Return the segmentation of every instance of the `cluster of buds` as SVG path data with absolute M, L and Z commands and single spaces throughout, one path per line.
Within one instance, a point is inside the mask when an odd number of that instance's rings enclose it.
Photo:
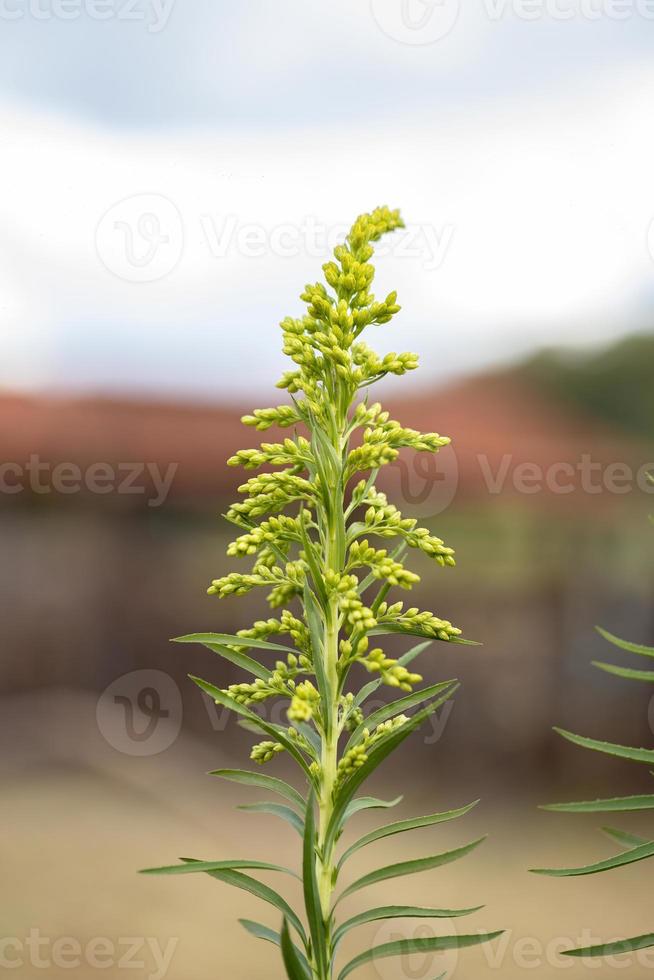
M 428 529 L 417 527 L 417 521 L 413 518 L 404 518 L 398 508 L 389 503 L 385 494 L 372 487 L 365 493 L 365 485 L 363 481 L 355 488 L 360 492 L 356 502 L 367 507 L 364 518 L 365 525 L 369 532 L 381 537 L 401 537 L 410 547 L 418 549 L 441 565 L 455 565 L 454 550 L 446 546 L 441 538 L 431 535 Z
M 281 743 L 272 741 L 262 741 L 251 748 L 250 758 L 257 764 L 262 765 L 272 760 L 276 754 L 284 751 L 284 747 Z
M 325 582 L 329 590 L 338 596 L 339 609 L 344 615 L 346 623 L 351 631 L 357 628 L 364 632 L 376 626 L 376 619 L 371 610 L 363 604 L 358 591 L 358 580 L 356 575 L 340 573 L 329 570 L 325 577 Z
M 240 536 L 228 546 L 227 552 L 228 556 L 245 556 L 254 554 L 264 545 L 269 544 L 284 545 L 291 541 L 300 542 L 302 538 L 302 527 L 307 527 L 312 521 L 311 511 L 305 510 L 296 518 L 285 515 L 275 516 L 253 527 L 246 533 Z
M 277 426 L 281 428 L 287 428 L 302 421 L 302 420 L 295 407 L 290 405 L 283 405 L 272 408 L 260 409 L 255 409 L 252 415 L 246 415 L 241 418 L 242 424 L 253 427 L 260 431 L 265 431 L 273 426 Z
M 255 469 L 265 465 L 291 466 L 293 472 L 304 469 L 306 463 L 312 459 L 310 444 L 306 438 L 298 435 L 295 439 L 287 438 L 281 443 L 262 443 L 259 449 L 252 449 L 240 450 L 226 461 L 228 466 L 242 466 L 246 469 Z
M 310 681 L 304 681 L 296 685 L 292 698 L 290 706 L 287 713 L 290 721 L 306 722 L 310 720 L 319 704 L 320 700 L 319 693 Z
M 399 664 L 397 660 L 386 657 L 381 648 L 375 648 L 362 657 L 358 655 L 355 659 L 361 663 L 371 673 L 379 673 L 381 679 L 384 684 L 410 692 L 415 684 L 420 683 L 423 679 L 421 675 L 409 672 L 403 665 Z
M 260 639 L 267 639 L 271 636 L 289 634 L 297 649 L 303 651 L 299 656 L 299 663 L 302 668 L 311 668 L 310 649 L 310 640 L 308 627 L 288 610 L 283 610 L 279 619 L 273 618 L 256 621 L 251 628 L 239 630 L 238 635 L 245 638 Z
M 355 704 L 355 698 L 353 692 L 349 692 L 345 695 L 342 695 L 339 701 L 343 726 L 346 730 L 352 732 L 363 722 L 364 718 L 363 712 L 359 706 Z
M 444 641 L 451 641 L 460 636 L 462 631 L 446 620 L 440 619 L 430 612 L 426 611 L 419 611 L 415 606 L 404 611 L 402 601 L 389 605 L 384 602 L 380 604 L 377 614 L 379 623 L 395 625 L 410 630 L 415 630 L 428 636 Z
M 302 683 L 296 686 L 295 678 L 306 670 L 310 665 L 306 657 L 298 656 L 291 652 L 288 656 L 286 662 L 279 660 L 275 663 L 275 667 L 268 679 L 256 678 L 254 682 L 230 685 L 225 692 L 240 704 L 246 705 L 262 702 L 273 696 L 279 695 L 293 697 L 298 687 L 302 687 Z
M 267 586 L 271 585 L 275 588 L 282 589 L 292 596 L 303 591 L 306 569 L 304 562 L 300 560 L 286 563 L 284 569 L 276 565 L 271 567 L 263 562 L 256 563 L 251 574 L 231 573 L 221 578 L 213 580 L 207 591 L 209 595 L 216 595 L 223 598 L 229 595 L 243 595 L 258 586 Z
M 385 580 L 392 586 L 398 586 L 405 589 L 409 589 L 420 580 L 419 576 L 405 568 L 403 564 L 389 556 L 386 549 L 376 549 L 368 544 L 367 540 L 353 542 L 349 550 L 349 556 L 348 567 L 355 567 L 366 566 L 370 568 L 375 578 Z
M 250 495 L 243 503 L 234 503 L 227 513 L 227 518 L 235 523 L 242 523 L 243 519 L 248 520 L 274 512 L 282 511 L 288 504 L 296 500 L 314 500 L 316 493 L 316 487 L 305 479 L 299 477 L 288 469 L 278 473 L 265 473 L 253 478 L 238 488 L 239 492 Z
M 359 386 L 370 383 L 388 374 L 392 374 L 400 376 L 411 370 L 415 370 L 418 366 L 418 355 L 412 352 L 397 353 L 393 352 L 381 357 L 364 342 L 358 342 L 352 346 L 352 358 L 355 368 L 353 375 Z
M 378 725 L 372 733 L 367 728 L 363 729 L 360 741 L 345 752 L 339 763 L 337 771 L 337 778 L 340 783 L 352 775 L 366 763 L 371 749 L 377 741 L 394 730 L 402 726 L 410 719 L 405 715 L 401 714 Z

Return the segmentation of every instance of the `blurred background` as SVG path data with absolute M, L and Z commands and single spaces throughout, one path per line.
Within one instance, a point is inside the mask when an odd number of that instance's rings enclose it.
M 19 977 L 124 977 L 183 980 L 281 977 L 277 952 L 239 932 L 237 916 L 276 923 L 266 906 L 211 880 L 140 879 L 137 868 L 196 858 L 299 856 L 291 829 L 234 808 L 258 797 L 205 775 L 206 770 L 245 764 L 252 739 L 185 679 L 192 671 L 224 686 L 238 678 L 206 651 L 171 646 L 169 637 L 196 631 L 234 632 L 265 613 L 259 597 L 230 602 L 206 597 L 206 585 L 234 564 L 224 556 L 231 529 L 221 518 L 241 479 L 224 459 L 257 441 L 239 415 L 284 400 L 273 386 L 284 366 L 277 322 L 302 310 L 298 296 L 357 214 L 381 204 L 401 207 L 407 227 L 378 249 L 377 292 L 397 288 L 403 313 L 368 341 L 379 350 L 417 350 L 422 370 L 380 386 L 379 397 L 402 423 L 451 436 L 453 445 L 433 459 L 402 457 L 379 480 L 394 501 L 457 549 L 457 568 L 424 572 L 414 602 L 452 621 L 483 646 L 449 649 L 436 643 L 419 664 L 427 681 L 460 677 L 458 698 L 379 775 L 372 788 L 379 796 L 405 795 L 400 817 L 483 801 L 464 821 L 388 843 L 358 862 L 361 869 L 452 846 L 489 831 L 490 840 L 463 863 L 368 891 L 351 909 L 398 900 L 452 907 L 486 904 L 465 929 L 508 928 L 500 943 L 455 957 L 404 957 L 360 970 L 361 980 L 520 977 L 529 969 L 548 979 L 570 966 L 560 948 L 651 931 L 651 871 L 643 864 L 592 879 L 549 880 L 526 874 L 527 867 L 584 864 L 613 852 L 596 819 L 539 813 L 537 803 L 640 792 L 648 773 L 577 749 L 554 736 L 552 724 L 624 744 L 652 745 L 654 703 L 643 686 L 596 671 L 590 661 L 616 659 L 594 625 L 638 642 L 654 642 L 652 532 L 654 449 L 654 219 L 651 43 L 654 11 L 644 0 L 474 0 L 372 0 L 361 4 L 198 0 L 3 0 L 0 11 L 1 224 L 0 233 L 0 517 L 5 545 L 0 596 L 4 637 L 0 684 L 3 909 L 0 972 Z M 626 960 L 574 964 L 574 975 L 651 972 L 654 958 L 643 952 Z M 432 932 L 408 923 L 363 929 L 348 948 Z M 647 834 L 647 820 L 635 815 L 620 825 Z M 353 834 L 376 823 L 361 814 Z

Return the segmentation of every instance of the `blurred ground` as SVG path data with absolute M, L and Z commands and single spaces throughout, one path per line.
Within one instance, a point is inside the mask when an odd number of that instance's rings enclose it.
M 143 940 L 172 955 L 165 976 L 170 980 L 193 980 L 210 977 L 250 980 L 281 975 L 275 950 L 241 932 L 236 917 L 252 917 L 276 926 L 276 913 L 249 896 L 202 877 L 183 879 L 143 878 L 134 873 L 141 867 L 174 862 L 179 854 L 212 859 L 255 856 L 275 860 L 297 868 L 298 842 L 292 831 L 270 817 L 239 813 L 233 806 L 259 798 L 250 791 L 203 775 L 208 769 L 236 763 L 220 746 L 186 735 L 160 756 L 133 758 L 111 748 L 97 731 L 95 698 L 59 690 L 25 697 L 2 705 L 0 731 L 16 749 L 2 761 L 1 804 L 5 829 L 0 850 L 7 902 L 3 914 L 4 935 L 27 940 L 31 928 L 52 942 L 40 949 L 41 960 L 51 959 L 46 975 L 55 979 L 97 974 L 91 967 L 58 966 L 52 961 L 54 940 L 73 936 L 83 947 L 100 937 L 108 939 L 115 960 L 127 954 L 129 937 L 139 946 L 129 977 L 160 977 L 161 964 Z M 551 979 L 570 966 L 555 949 L 592 936 L 606 938 L 651 930 L 651 872 L 644 864 L 593 879 L 549 880 L 527 874 L 528 864 L 551 866 L 582 863 L 611 854 L 611 845 L 592 829 L 597 820 L 539 813 L 529 786 L 509 796 L 494 790 L 490 779 L 481 805 L 462 820 L 381 843 L 352 861 L 351 872 L 362 872 L 388 862 L 443 850 L 489 833 L 491 838 L 476 852 L 454 865 L 368 890 L 350 900 L 344 912 L 403 900 L 454 908 L 486 903 L 487 907 L 469 919 L 438 923 L 439 928 L 472 930 L 510 927 L 507 936 L 488 948 L 461 952 L 460 958 L 427 956 L 384 961 L 357 974 L 364 980 L 429 980 L 447 966 L 458 980 L 490 976 L 521 977 L 527 968 Z M 407 799 L 394 813 L 405 816 L 463 805 L 480 789 L 444 774 L 444 747 L 436 748 L 409 788 L 403 772 L 377 780 L 375 788 L 383 797 L 405 789 Z M 344 954 L 403 935 L 430 935 L 431 925 L 408 923 L 365 927 L 343 950 Z M 29 980 L 45 975 L 23 948 L 23 966 L 13 974 Z M 654 966 L 642 953 L 642 963 L 627 962 L 628 977 L 646 977 Z M 570 976 L 598 975 L 598 964 L 575 964 Z M 379 817 L 359 815 L 354 833 L 373 827 Z M 113 980 L 126 975 L 117 962 L 100 971 Z M 637 817 L 620 821 L 636 832 L 648 822 Z M 603 963 L 601 977 L 620 969 Z M 281 886 L 286 895 L 298 899 L 293 887 Z M 13 948 L 4 952 L 8 960 L 20 954 Z

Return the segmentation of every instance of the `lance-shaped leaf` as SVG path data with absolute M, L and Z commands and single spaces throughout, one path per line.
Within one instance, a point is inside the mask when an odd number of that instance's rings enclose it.
M 269 680 L 271 673 L 271 669 L 261 664 L 246 654 L 237 649 L 233 649 L 223 644 L 205 642 L 201 644 L 231 663 L 263 680 Z M 186 642 L 186 638 L 182 638 L 174 642 Z
M 603 944 L 570 950 L 562 950 L 563 955 L 577 957 L 600 957 L 618 955 L 635 951 L 654 946 L 654 933 L 639 936 L 628 939 L 619 940 Z
M 304 833 L 304 820 L 292 809 L 282 804 L 278 804 L 273 802 L 258 802 L 258 803 L 239 805 L 237 809 L 247 812 L 274 815 L 285 821 L 302 837 Z
M 648 839 L 637 835 L 614 828 L 607 827 L 603 827 L 602 830 L 609 838 L 615 841 L 621 846 L 628 849 L 646 844 L 648 843 Z
M 654 658 L 654 647 L 626 641 L 618 637 L 598 626 L 596 629 L 599 634 L 615 646 L 627 652 Z
M 374 744 L 366 762 L 346 781 L 337 794 L 333 811 L 328 827 L 326 836 L 327 846 L 331 845 L 340 831 L 345 810 L 358 788 L 392 751 L 400 744 L 448 699 L 459 686 L 455 685 L 416 713 L 401 726 L 391 731 Z
M 295 652 L 292 648 L 260 639 L 231 634 L 213 633 L 196 633 L 170 639 L 171 642 L 184 643 L 198 643 L 206 646 L 219 645 L 226 645 L 271 650 L 287 654 Z
M 268 790 L 288 800 L 304 812 L 305 802 L 299 792 L 281 779 L 264 774 L 235 769 L 217 769 L 208 774 L 238 783 Z
M 192 681 L 213 699 L 242 717 L 257 729 L 262 731 L 281 743 L 288 752 L 294 757 L 312 782 L 313 778 L 306 761 L 297 746 L 287 735 L 285 729 L 271 724 L 265 721 L 247 707 L 241 704 L 224 692 L 208 682 L 189 674 Z
M 281 932 L 280 940 L 283 960 L 289 980 L 310 980 L 310 976 L 304 966 L 294 945 L 291 940 L 287 921 L 284 919 Z
M 601 741 L 577 735 L 556 727 L 553 730 L 569 741 L 576 745 L 606 754 L 633 761 L 654 764 L 654 750 L 643 748 L 635 748 Z
M 338 898 L 338 902 L 362 888 L 387 880 L 433 869 L 453 862 L 467 855 L 484 841 L 486 837 L 482 837 L 464 846 L 424 858 L 405 861 L 383 867 L 365 875 L 347 887 Z
M 450 679 L 410 693 L 405 696 L 392 701 L 382 706 L 370 714 L 353 732 L 346 746 L 345 751 L 357 744 L 365 729 L 372 731 L 376 726 L 397 715 L 442 693 L 457 683 L 456 679 Z
M 596 661 L 592 661 L 593 665 L 603 671 L 612 675 L 627 679 L 635 680 L 654 683 L 654 671 L 626 668 L 603 662 Z
M 246 919 L 239 919 L 238 921 L 248 933 L 256 938 L 269 942 L 278 947 L 281 947 L 281 934 L 278 932 L 258 922 Z M 305 956 L 297 947 L 294 947 L 296 954 L 307 974 L 310 975 L 310 968 Z
M 532 869 L 534 873 L 556 877 L 578 876 L 603 872 L 644 860 L 654 856 L 654 840 L 630 849 L 611 858 L 583 867 L 564 869 Z
M 459 636 L 452 636 L 445 640 L 436 635 L 418 627 L 411 627 L 395 622 L 383 623 L 367 631 L 367 636 L 378 635 L 399 634 L 418 637 L 435 642 L 442 642 L 475 646 L 481 645 L 478 641 L 469 640 Z
M 403 918 L 454 918 L 468 915 L 480 910 L 483 906 L 460 909 L 440 909 L 401 905 L 372 908 L 358 914 L 342 923 L 334 932 L 334 945 L 347 933 L 353 929 L 371 922 L 390 919 Z
M 302 922 L 283 897 L 267 885 L 239 871 L 211 871 L 205 873 L 210 877 L 249 893 L 270 905 L 282 913 L 295 929 L 305 946 L 307 945 L 307 938 Z M 188 864 L 199 863 L 196 859 L 188 858 L 180 859 Z
M 393 808 L 403 801 L 403 796 L 399 796 L 393 800 L 387 801 L 372 797 L 360 797 L 353 800 L 349 803 L 345 811 L 344 818 L 344 822 L 357 813 L 364 810 L 371 809 L 386 809 Z
M 635 796 L 600 799 L 592 801 L 585 801 L 543 805 L 539 808 L 545 810 L 559 812 L 586 813 L 613 812 L 623 812 L 654 809 L 654 795 L 633 795 Z
M 362 848 L 382 839 L 402 833 L 431 826 L 450 821 L 466 814 L 478 804 L 478 800 L 464 807 L 445 812 L 437 813 L 421 817 L 402 820 L 387 825 L 370 832 L 362 837 L 348 848 L 343 854 L 339 862 L 339 868 L 353 854 Z
M 282 866 L 256 860 L 241 859 L 233 860 L 210 861 L 198 860 L 194 859 L 182 864 L 143 869 L 140 874 L 169 875 L 183 875 L 217 871 L 250 870 L 256 869 L 284 873 L 296 878 L 300 877 L 296 873 Z
M 366 964 L 383 958 L 408 955 L 414 953 L 438 952 L 475 946 L 493 940 L 503 934 L 501 930 L 496 932 L 467 935 L 420 938 L 409 940 L 401 940 L 384 944 L 367 950 L 349 962 L 339 974 L 338 980 L 343 980 L 356 969 Z
M 320 975 L 326 975 L 328 963 L 328 956 L 326 946 L 326 935 L 316 871 L 316 839 L 314 805 L 314 795 L 313 790 L 309 795 L 305 818 L 303 853 L 303 879 L 305 906 L 311 938 L 313 953 Z

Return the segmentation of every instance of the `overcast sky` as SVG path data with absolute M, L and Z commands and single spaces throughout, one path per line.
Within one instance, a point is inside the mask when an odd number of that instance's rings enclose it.
M 526 0 L 466 0 L 465 11 L 454 0 L 280 1 L 155 0 L 0 0 L 0 172 L 2 179 L 0 238 L 0 384 L 23 388 L 99 389 L 219 397 L 237 388 L 270 386 L 282 368 L 277 323 L 284 315 L 300 313 L 300 287 L 317 277 L 333 243 L 357 213 L 381 203 L 401 207 L 408 226 L 378 258 L 379 293 L 397 287 L 404 312 L 374 339 L 380 349 L 414 349 L 423 355 L 424 380 L 441 379 L 554 343 L 596 343 L 651 324 L 654 295 L 654 125 L 654 0 Z

